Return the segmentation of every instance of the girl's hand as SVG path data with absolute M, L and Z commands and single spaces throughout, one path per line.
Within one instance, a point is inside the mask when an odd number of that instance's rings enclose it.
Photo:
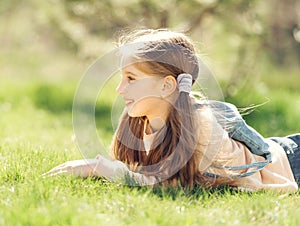
M 43 174 L 42 176 L 48 176 L 67 175 L 71 175 L 79 177 L 86 178 L 93 175 L 93 171 L 98 161 L 97 159 L 86 159 L 82 160 L 79 160 L 69 161 L 63 164 L 59 165 L 55 167 L 49 171 Z
M 112 160 L 112 161 L 105 158 L 100 155 L 97 155 L 96 160 L 97 160 L 97 164 L 94 169 L 93 174 L 93 175 L 98 176 L 102 176 L 110 180 L 114 180 L 123 179 L 125 175 L 126 172 L 130 172 L 129 171 L 127 167 L 123 162 L 116 160 Z

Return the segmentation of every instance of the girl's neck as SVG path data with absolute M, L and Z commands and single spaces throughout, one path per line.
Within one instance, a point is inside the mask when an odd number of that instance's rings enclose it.
M 170 100 L 171 97 L 168 97 L 169 99 L 166 98 L 161 100 L 154 111 L 150 112 L 152 113 L 148 115 L 146 115 L 147 120 L 146 125 L 146 129 L 148 129 L 144 131 L 147 133 L 154 133 L 159 130 L 163 128 L 166 124 L 166 122 L 168 119 L 169 115 L 172 110 L 175 100 Z
M 145 133 L 148 134 L 154 133 L 161 129 L 165 126 L 165 120 L 163 120 L 163 119 L 159 117 L 156 117 L 149 120 L 148 118 L 146 123 L 145 126 Z

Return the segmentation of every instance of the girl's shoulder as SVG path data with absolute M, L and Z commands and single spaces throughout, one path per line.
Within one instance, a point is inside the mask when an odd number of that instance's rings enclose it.
M 191 102 L 194 110 L 198 110 L 209 106 L 209 100 L 206 99 L 202 94 L 198 92 L 192 91 L 190 94 Z
M 236 106 L 230 103 L 222 101 L 216 100 L 210 100 L 202 98 L 198 98 L 198 96 L 195 97 L 191 95 L 192 102 L 193 108 L 196 112 L 205 112 L 210 115 L 218 119 L 218 122 L 221 123 L 221 122 L 226 124 L 227 122 L 237 120 L 241 120 L 242 118 L 238 109 Z
M 206 100 L 201 100 L 195 99 L 191 102 L 194 104 L 192 104 L 194 112 L 195 122 L 199 127 L 203 128 L 203 127 L 207 128 L 210 127 L 211 124 L 214 117 L 213 114 L 212 110 L 209 105 L 209 102 Z

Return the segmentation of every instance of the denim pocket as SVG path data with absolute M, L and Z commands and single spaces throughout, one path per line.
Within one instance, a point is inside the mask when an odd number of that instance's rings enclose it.
M 274 137 L 268 138 L 274 141 L 280 145 L 288 155 L 291 154 L 293 154 L 298 148 L 298 144 L 292 139 L 293 135 L 292 136 L 284 137 Z M 300 141 L 300 135 L 298 135 L 299 137 L 299 143 Z

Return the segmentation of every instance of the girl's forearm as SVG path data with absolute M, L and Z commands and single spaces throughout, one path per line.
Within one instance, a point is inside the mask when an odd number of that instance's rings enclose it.
M 269 184 L 264 188 L 267 190 L 272 190 L 276 192 L 283 193 L 294 193 L 298 191 L 298 186 L 296 182 L 288 181 L 290 182 L 287 182 L 283 184 Z
M 99 155 L 96 157 L 97 163 L 93 170 L 93 176 L 104 177 L 110 181 L 124 183 L 128 185 L 137 185 L 141 186 L 146 185 L 153 185 L 157 183 L 158 182 L 156 177 L 154 176 L 149 176 L 131 171 L 128 169 L 127 165 L 120 161 L 116 160 L 109 160 Z

